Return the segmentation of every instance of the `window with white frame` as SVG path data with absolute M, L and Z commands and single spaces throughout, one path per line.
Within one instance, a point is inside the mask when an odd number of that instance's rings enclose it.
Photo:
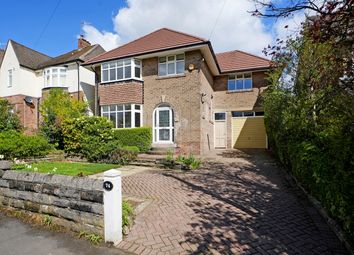
M 183 54 L 179 54 L 177 55 L 173 55 L 169 56 L 159 57 L 158 74 L 160 76 L 167 76 L 171 75 L 184 74 L 185 70 L 185 55 Z
M 66 87 L 67 85 L 66 77 L 67 75 L 67 68 L 65 67 L 50 67 L 52 68 L 47 68 L 44 70 L 44 74 L 45 82 L 44 81 L 45 87 Z
M 122 128 L 141 127 L 142 125 L 142 105 L 136 104 L 121 104 L 119 105 L 110 105 L 102 106 L 101 109 L 101 114 L 102 116 L 107 118 L 112 121 L 114 127 L 117 128 Z
M 103 63 L 101 66 L 101 82 L 111 82 L 130 79 L 134 78 L 137 79 L 141 79 L 141 61 L 136 59 L 124 59 L 122 60 L 112 61 L 107 63 Z
M 13 85 L 13 69 L 9 69 L 8 72 L 8 87 L 12 87 Z
M 248 90 L 252 89 L 253 85 L 252 80 L 252 73 L 243 73 L 241 74 L 233 74 L 229 75 L 228 80 L 228 91 L 237 91 Z

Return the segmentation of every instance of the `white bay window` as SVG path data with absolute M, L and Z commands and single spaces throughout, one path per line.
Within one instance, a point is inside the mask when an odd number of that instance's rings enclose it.
M 125 60 L 120 60 L 108 62 L 101 65 L 101 83 L 118 81 L 132 79 L 132 78 L 137 79 L 141 79 L 141 61 L 136 59 L 123 59 Z
M 142 125 L 142 105 L 136 104 L 121 104 L 117 105 L 110 105 L 102 106 L 101 109 L 101 114 L 102 116 L 107 118 L 112 121 L 114 128 L 124 128 L 141 127 Z
M 63 67 L 53 67 L 49 68 L 46 68 L 44 71 L 45 85 L 43 86 L 48 87 L 65 87 L 67 86 L 66 81 L 67 72 L 67 68 Z

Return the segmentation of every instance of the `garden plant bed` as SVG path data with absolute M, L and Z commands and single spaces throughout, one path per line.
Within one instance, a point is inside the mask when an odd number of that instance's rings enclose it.
M 103 172 L 107 170 L 114 169 L 119 167 L 119 165 L 115 164 L 92 163 L 76 162 L 38 162 L 36 163 L 27 164 L 25 163 L 21 164 L 17 164 L 12 167 L 13 170 L 33 172 L 44 173 L 49 173 L 61 175 L 80 176 L 85 176 Z

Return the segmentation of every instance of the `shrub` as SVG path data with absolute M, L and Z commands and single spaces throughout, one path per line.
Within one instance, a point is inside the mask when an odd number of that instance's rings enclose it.
M 139 153 L 140 151 L 138 147 L 134 146 L 122 146 L 122 149 L 128 151 Z
M 95 116 L 91 117 L 87 116 L 82 117 L 73 119 L 68 119 L 64 121 L 62 127 L 64 146 L 64 150 L 67 154 L 72 155 L 81 156 L 84 149 L 86 155 L 91 150 L 93 154 L 95 150 L 94 146 L 100 146 L 99 150 L 105 151 L 110 146 L 114 146 L 118 144 L 112 144 L 104 145 L 113 139 L 113 126 L 111 122 L 106 118 Z
M 122 205 L 122 224 L 123 234 L 125 234 L 127 228 L 128 228 L 132 225 L 133 217 L 133 208 L 131 204 L 127 201 L 123 200 Z
M 14 112 L 12 107 L 9 102 L 5 99 L 0 99 L 0 132 L 11 130 L 14 130 L 19 131 L 21 128 L 20 122 L 18 117 Z
M 44 137 L 38 135 L 34 136 L 27 136 L 17 132 L 13 131 L 8 131 L 0 133 L 0 154 L 3 155 L 5 159 L 22 158 L 32 157 L 43 156 L 47 155 L 53 148 Z
M 66 120 L 63 124 L 64 151 L 70 155 L 73 155 L 85 157 L 89 162 L 97 162 L 119 164 L 126 164 L 135 159 L 139 149 L 135 146 L 122 146 L 121 142 L 113 136 L 113 128 L 112 124 L 108 119 L 101 117 L 90 117 L 86 116 L 75 119 Z
M 200 166 L 201 165 L 201 161 L 197 159 L 192 155 L 188 156 L 190 157 L 184 157 L 186 156 L 179 155 L 176 160 L 176 162 L 181 163 L 183 168 L 186 170 L 193 169 L 198 169 Z
M 137 151 L 128 150 L 121 148 L 118 141 L 111 141 L 104 145 L 102 143 L 98 144 L 94 143 L 90 145 L 90 148 L 86 149 L 86 145 L 84 148 L 83 153 L 85 157 L 88 161 L 95 162 L 115 164 L 127 164 L 136 159 L 137 155 Z
M 118 129 L 114 130 L 114 138 L 121 142 L 122 146 L 136 146 L 142 152 L 148 151 L 151 147 L 152 137 L 152 133 L 151 128 L 145 127 L 139 127 L 141 128 L 120 129 Z
M 58 88 L 59 89 L 51 89 L 48 96 L 43 102 L 40 107 L 40 112 L 43 118 L 41 127 L 41 131 L 44 136 L 53 144 L 58 148 L 63 149 L 62 123 L 67 119 L 76 118 L 85 115 L 88 107 L 86 103 L 72 98 L 69 93 L 63 90 Z

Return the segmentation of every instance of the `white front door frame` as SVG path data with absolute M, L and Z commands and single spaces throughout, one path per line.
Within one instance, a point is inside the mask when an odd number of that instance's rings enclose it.
M 158 144 L 173 144 L 174 142 L 174 133 L 173 112 L 172 108 L 167 106 L 163 106 L 163 107 L 156 107 L 153 113 L 153 143 Z M 159 124 L 160 111 L 161 112 L 163 111 L 168 111 L 169 113 L 169 126 L 165 127 L 160 127 Z M 161 140 L 159 135 L 160 131 L 161 130 L 168 130 L 169 132 L 169 139 L 167 140 Z

